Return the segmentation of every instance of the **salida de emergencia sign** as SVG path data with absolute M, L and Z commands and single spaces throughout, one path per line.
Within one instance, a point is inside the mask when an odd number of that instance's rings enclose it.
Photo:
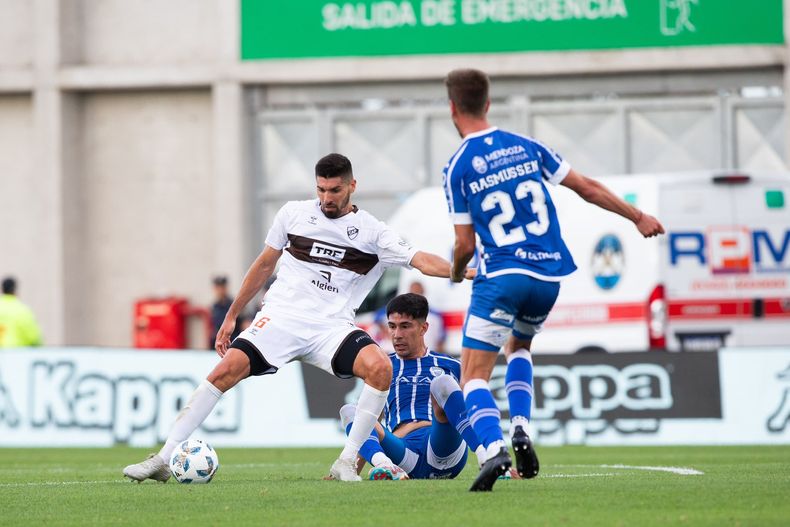
M 784 42 L 782 0 L 761 0 L 757 2 L 742 0 L 374 0 L 351 2 L 304 0 L 289 2 L 258 0 L 242 0 L 242 60 L 255 59 L 503 52 L 581 50 L 677 46 L 770 44 L 779 45 Z

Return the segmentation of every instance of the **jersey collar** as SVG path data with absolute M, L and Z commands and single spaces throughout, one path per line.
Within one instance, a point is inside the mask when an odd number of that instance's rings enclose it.
M 498 129 L 495 125 L 486 129 L 476 132 L 471 133 L 466 135 L 463 139 L 466 140 L 486 135 L 495 131 Z

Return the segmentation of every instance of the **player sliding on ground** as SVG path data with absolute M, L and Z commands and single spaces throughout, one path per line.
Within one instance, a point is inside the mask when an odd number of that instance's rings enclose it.
M 340 154 L 329 154 L 317 162 L 315 169 L 318 199 L 288 202 L 277 213 L 265 241 L 265 247 L 249 269 L 217 335 L 215 349 L 222 359 L 195 391 L 178 416 L 163 447 L 143 462 L 127 466 L 122 472 L 126 476 L 139 482 L 148 478 L 166 482 L 170 475 L 167 461 L 177 445 L 186 439 L 209 415 L 223 393 L 247 377 L 274 373 L 286 363 L 296 360 L 311 364 L 341 378 L 359 377 L 365 383 L 357 404 L 354 419 L 344 448 L 330 470 L 331 478 L 344 481 L 360 481 L 355 465 L 359 448 L 368 437 L 386 402 L 392 375 L 391 360 L 368 335 L 354 324 L 355 311 L 386 268 L 391 266 L 414 267 L 427 276 L 449 277 L 450 263 L 439 256 L 413 249 L 384 224 L 350 203 L 356 185 L 350 161 Z M 280 265 L 277 276 L 252 324 L 231 343 L 230 338 L 237 317 L 272 274 L 278 261 Z
M 372 465 L 371 479 L 404 479 L 404 472 L 412 479 L 455 478 L 463 469 L 467 460 L 468 447 L 478 452 L 478 463 L 485 450 L 479 447 L 479 442 L 467 419 L 464 398 L 458 383 L 461 373 L 460 362 L 456 359 L 429 350 L 423 340 L 428 328 L 429 305 L 424 296 L 408 293 L 395 297 L 386 307 L 389 332 L 395 352 L 388 356 L 392 362 L 393 375 L 385 410 L 386 428 L 378 423 L 359 451 L 359 456 Z M 356 412 L 355 405 L 342 406 L 340 413 L 342 424 L 347 431 L 351 430 Z M 359 462 L 359 471 L 365 463 Z

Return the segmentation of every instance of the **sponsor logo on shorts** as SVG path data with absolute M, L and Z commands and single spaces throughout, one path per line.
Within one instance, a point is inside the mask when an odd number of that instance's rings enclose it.
M 508 313 L 501 309 L 495 309 L 489 314 L 490 318 L 497 320 L 502 320 L 510 323 L 514 321 L 514 316 Z
M 328 259 L 337 262 L 341 262 L 346 252 L 345 249 L 329 245 L 323 244 L 317 241 L 314 241 L 310 253 L 311 257 L 319 259 Z

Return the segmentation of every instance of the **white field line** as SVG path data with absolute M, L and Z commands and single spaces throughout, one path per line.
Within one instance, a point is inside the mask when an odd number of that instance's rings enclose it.
M 0 483 L 0 488 L 17 487 L 55 486 L 82 485 L 111 484 L 129 483 L 132 481 L 110 480 L 103 480 L 99 481 L 70 481 L 48 482 Z
M 595 477 L 607 477 L 620 476 L 624 474 L 620 473 L 581 473 L 579 474 L 548 474 L 539 476 L 540 479 L 549 478 L 572 478 Z
M 704 472 L 697 470 L 693 468 L 685 467 L 659 466 L 639 466 L 619 464 L 604 464 L 600 465 L 582 464 L 576 464 L 574 465 L 552 465 L 556 467 L 568 467 L 591 468 L 603 468 L 629 470 L 657 471 L 662 472 L 667 472 L 685 476 L 692 475 L 704 475 Z
M 685 476 L 690 475 L 704 475 L 704 472 L 692 468 L 684 467 L 658 466 L 640 466 L 622 465 L 619 464 L 615 465 L 599 465 L 603 468 L 608 468 L 632 470 L 654 471 L 667 472 Z

